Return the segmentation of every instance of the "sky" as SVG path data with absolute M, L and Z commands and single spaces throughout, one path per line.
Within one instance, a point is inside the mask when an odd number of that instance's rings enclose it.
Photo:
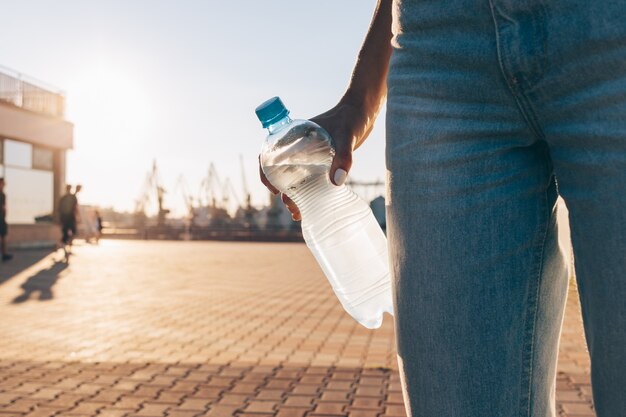
M 332 107 L 345 91 L 359 49 L 370 22 L 376 0 L 288 0 L 195 1 L 191 0 L 61 0 L 54 2 L 39 0 L 21 0 L 3 4 L 4 23 L 0 26 L 0 64 L 58 87 L 66 93 L 66 119 L 74 123 L 74 149 L 68 152 L 67 183 L 84 185 L 81 203 L 115 207 L 120 210 L 133 210 L 147 173 L 156 159 L 166 190 L 165 205 L 182 214 L 184 204 L 177 178 L 183 175 L 192 195 L 196 195 L 212 161 L 222 180 L 229 178 L 241 200 L 244 194 L 240 154 L 244 162 L 245 179 L 255 205 L 268 204 L 268 193 L 258 179 L 257 156 L 265 134 L 254 114 L 254 107 L 276 94 L 281 97 L 295 118 L 309 118 Z M 384 115 L 378 121 L 370 138 L 355 154 L 351 178 L 362 181 L 384 179 Z

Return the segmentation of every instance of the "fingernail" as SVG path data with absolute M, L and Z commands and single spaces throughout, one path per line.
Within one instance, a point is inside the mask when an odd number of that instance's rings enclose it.
M 345 181 L 347 177 L 347 172 L 340 168 L 338 169 L 337 169 L 334 175 L 334 180 L 335 184 L 339 186 L 344 184 Z

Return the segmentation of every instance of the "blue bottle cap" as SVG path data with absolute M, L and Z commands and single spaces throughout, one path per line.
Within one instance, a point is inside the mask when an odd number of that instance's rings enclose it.
M 260 105 L 255 109 L 255 113 L 261 122 L 263 127 L 266 128 L 270 125 L 287 116 L 289 112 L 286 108 L 283 103 L 279 97 L 273 97 Z

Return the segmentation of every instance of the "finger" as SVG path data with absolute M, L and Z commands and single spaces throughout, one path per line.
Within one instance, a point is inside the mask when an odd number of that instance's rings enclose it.
M 266 177 L 262 169 L 260 161 L 260 154 L 259 156 L 259 173 L 261 181 L 266 187 L 267 188 L 275 195 L 279 193 L 279 190 L 274 187 L 269 181 Z
M 348 172 L 350 171 L 352 163 L 352 140 L 343 139 L 345 140 L 335 140 L 335 154 L 330 171 L 330 179 L 332 183 L 339 186 L 344 184 L 347 178 Z
M 299 210 L 296 204 L 284 193 L 280 195 L 283 202 L 287 207 L 292 214 L 292 217 L 294 221 L 300 221 L 301 219 L 301 215 Z

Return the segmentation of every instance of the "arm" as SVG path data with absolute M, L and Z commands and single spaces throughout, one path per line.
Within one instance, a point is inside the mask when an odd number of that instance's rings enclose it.
M 352 164 L 352 151 L 358 148 L 367 138 L 373 128 L 375 120 L 386 97 L 387 90 L 386 81 L 391 51 L 392 0 L 379 0 L 369 29 L 358 56 L 356 64 L 347 90 L 337 105 L 328 111 L 312 119 L 326 129 L 336 142 L 336 155 L 330 170 L 331 181 L 336 184 L 341 183 L 346 179 L 335 178 L 336 169 L 342 168 L 347 174 Z
M 335 143 L 336 153 L 330 171 L 330 181 L 337 185 L 343 184 L 352 165 L 352 152 L 364 142 L 372 130 L 375 120 L 386 97 L 386 80 L 391 52 L 392 0 L 378 0 L 372 21 L 357 59 L 348 88 L 336 106 L 329 110 L 311 119 L 329 132 Z M 300 220 L 300 213 L 296 206 L 290 199 L 283 195 L 282 199 L 292 213 L 294 220 Z M 271 185 L 259 168 L 262 183 L 276 195 L 279 191 Z

